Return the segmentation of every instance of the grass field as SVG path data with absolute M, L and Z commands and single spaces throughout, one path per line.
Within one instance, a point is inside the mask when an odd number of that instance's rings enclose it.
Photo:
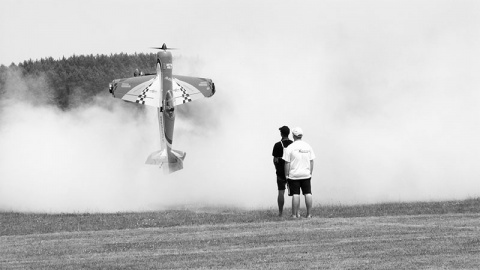
M 0 213 L 0 269 L 167 269 L 214 269 L 251 268 L 274 269 L 302 269 L 307 268 L 330 269 L 480 269 L 480 198 L 462 201 L 419 203 L 401 203 L 349 206 L 316 206 L 313 219 L 277 218 L 275 209 L 263 210 L 249 210 L 204 208 L 141 213 L 89 214 L 50 214 Z

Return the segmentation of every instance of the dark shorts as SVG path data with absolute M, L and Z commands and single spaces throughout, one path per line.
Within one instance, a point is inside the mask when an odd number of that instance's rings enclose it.
M 300 188 L 301 190 L 303 195 L 307 194 L 311 194 L 311 178 L 307 179 L 295 180 L 288 179 L 288 183 L 290 188 L 290 192 L 294 195 L 300 195 Z
M 281 178 L 277 176 L 277 182 L 278 190 L 285 190 L 286 188 L 287 182 L 286 180 Z
M 285 190 L 287 186 L 288 192 L 288 196 L 292 196 L 291 189 L 290 190 L 289 185 L 287 181 L 287 180 L 281 178 L 277 176 L 277 184 L 279 192 L 281 190 Z

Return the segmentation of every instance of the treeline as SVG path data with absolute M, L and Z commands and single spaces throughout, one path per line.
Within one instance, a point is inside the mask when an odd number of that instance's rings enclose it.
M 145 73 L 155 73 L 156 53 L 151 53 L 147 54 L 143 53 L 133 54 L 119 53 L 121 54 L 101 55 L 87 55 L 73 56 L 56 60 L 51 57 L 34 61 L 27 60 L 17 65 L 13 63 L 9 67 L 2 65 L 0 67 L 0 99 L 5 95 L 8 80 L 12 78 L 13 74 L 20 75 L 21 78 L 41 78 L 46 81 L 50 91 L 53 91 L 53 104 L 63 109 L 67 109 L 74 105 L 71 103 L 72 95 L 80 93 L 82 97 L 92 97 L 103 91 L 108 91 L 108 83 L 117 78 L 131 77 L 137 68 Z

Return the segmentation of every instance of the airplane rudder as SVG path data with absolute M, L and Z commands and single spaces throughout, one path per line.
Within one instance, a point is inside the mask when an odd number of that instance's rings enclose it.
M 183 169 L 183 160 L 179 158 L 176 158 L 176 162 L 172 163 L 168 163 L 168 165 L 170 173 L 172 173 Z

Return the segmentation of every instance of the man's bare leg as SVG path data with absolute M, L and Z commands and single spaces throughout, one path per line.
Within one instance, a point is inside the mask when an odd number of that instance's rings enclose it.
M 284 194 L 285 190 L 278 190 L 278 197 L 277 199 L 279 212 L 279 216 L 282 216 L 283 212 L 284 202 Z
M 313 201 L 312 194 L 307 194 L 303 195 L 305 196 L 305 201 L 307 213 L 306 216 L 307 218 L 311 217 L 311 212 L 310 212 L 312 208 Z
M 294 194 L 292 198 L 292 217 L 300 217 L 299 214 L 300 199 L 300 195 L 298 194 Z

